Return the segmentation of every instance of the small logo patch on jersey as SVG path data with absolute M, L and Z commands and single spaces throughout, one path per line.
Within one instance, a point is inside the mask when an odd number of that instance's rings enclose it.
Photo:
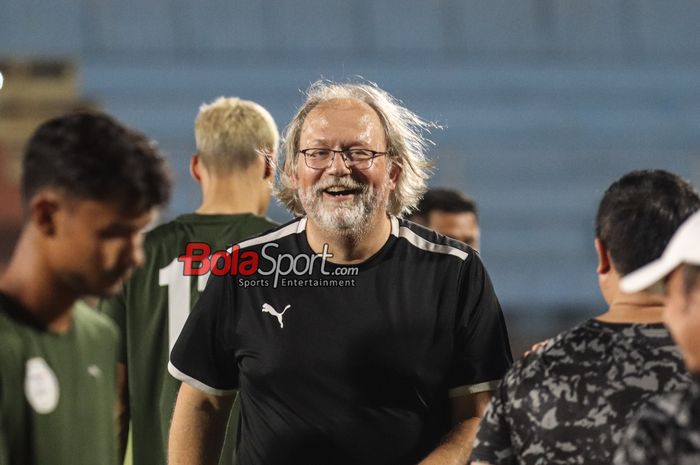
M 283 309 L 282 313 L 275 310 L 272 306 L 266 303 L 264 303 L 262 307 L 262 312 L 271 314 L 277 318 L 280 325 L 280 328 L 283 328 L 283 316 L 286 311 L 292 306 L 288 305 Z
M 87 369 L 87 373 L 96 379 L 100 379 L 102 376 L 102 371 L 99 367 L 99 366 L 92 364 L 94 365 L 90 365 Z
M 59 385 L 56 375 L 44 359 L 40 357 L 35 357 L 27 360 L 25 368 L 26 369 L 24 387 L 25 395 L 32 408 L 39 414 L 47 414 L 53 412 L 57 406 L 59 399 Z

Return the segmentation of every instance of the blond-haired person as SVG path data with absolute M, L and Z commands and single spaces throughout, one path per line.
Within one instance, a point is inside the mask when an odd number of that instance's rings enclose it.
M 196 153 L 191 157 L 190 172 L 201 188 L 202 202 L 196 212 L 182 215 L 148 233 L 145 242 L 146 263 L 134 275 L 118 297 L 101 303 L 101 308 L 115 320 L 120 328 L 123 342 L 120 357 L 119 371 L 122 375 L 120 423 L 123 440 L 130 420 L 132 429 L 134 465 L 165 465 L 168 431 L 179 383 L 167 374 L 166 366 L 170 349 L 207 279 L 209 274 L 187 269 L 192 263 L 178 258 L 184 255 L 202 254 L 206 257 L 226 249 L 241 240 L 276 226 L 264 216 L 270 202 L 278 137 L 277 127 L 269 112 L 256 103 L 242 99 L 222 97 L 201 107 L 195 122 Z M 226 449 L 221 458 L 221 464 L 231 463 L 237 416 L 233 414 Z

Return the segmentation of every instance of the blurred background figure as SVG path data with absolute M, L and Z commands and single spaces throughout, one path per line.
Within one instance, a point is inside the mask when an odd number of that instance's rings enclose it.
M 145 239 L 145 264 L 137 270 L 117 297 L 100 302 L 100 308 L 116 322 L 120 330 L 122 343 L 119 356 L 120 390 L 120 433 L 122 453 L 126 443 L 126 433 L 131 420 L 134 465 L 165 465 L 169 427 L 180 382 L 167 374 L 167 363 L 170 351 L 207 280 L 209 273 L 199 276 L 185 275 L 185 263 L 177 259 L 188 253 L 188 245 L 193 242 L 209 248 L 205 251 L 200 246 L 195 253 L 206 256 L 224 250 L 243 239 L 274 227 L 275 223 L 264 217 L 270 202 L 279 138 L 276 123 L 266 109 L 254 102 L 233 97 L 221 98 L 201 106 L 195 121 L 196 152 L 189 160 L 190 173 L 201 189 L 201 203 L 194 213 L 183 214 L 149 232 Z M 230 421 L 224 450 L 221 455 L 221 465 L 231 464 L 238 423 L 238 402 L 236 402 Z
M 103 113 L 76 113 L 52 119 L 42 124 L 29 141 L 22 164 L 21 188 L 25 219 L 19 240 L 7 269 L 0 279 L 0 464 L 7 465 L 117 465 L 117 447 L 114 416 L 116 385 L 115 376 L 119 336 L 113 322 L 86 306 L 73 304 L 82 296 L 108 296 L 117 294 L 133 268 L 144 264 L 143 230 L 152 219 L 156 209 L 167 202 L 170 192 L 170 178 L 163 158 L 148 139 Z
M 698 337 L 700 333 L 700 211 L 688 219 L 677 231 L 661 257 L 625 277 L 621 283 L 621 288 L 627 292 L 647 291 L 657 293 L 661 290 L 667 296 L 664 314 L 664 320 L 673 337 L 680 347 L 687 367 L 695 381 L 685 390 L 669 394 L 642 412 L 626 432 L 622 445 L 615 457 L 615 465 L 679 465 L 700 463 L 700 444 L 697 439 L 700 435 L 700 341 Z
M 480 247 L 480 230 L 477 207 L 473 199 L 456 189 L 435 188 L 428 190 L 419 203 L 417 210 L 410 215 L 408 219 L 450 237 L 466 243 L 478 251 Z
M 665 393 L 672 392 L 690 384 L 690 377 L 685 369 L 680 351 L 661 321 L 665 303 L 661 296 L 645 292 L 629 294 L 620 290 L 620 279 L 640 267 L 659 258 L 679 225 L 700 208 L 700 195 L 687 181 L 664 170 L 643 170 L 629 173 L 614 182 L 606 191 L 600 203 L 596 219 L 595 250 L 598 257 L 597 273 L 600 291 L 608 306 L 603 313 L 561 333 L 514 364 L 504 378 L 481 423 L 472 455 L 473 465 L 533 465 L 543 463 L 605 465 L 610 464 L 624 430 L 639 411 Z

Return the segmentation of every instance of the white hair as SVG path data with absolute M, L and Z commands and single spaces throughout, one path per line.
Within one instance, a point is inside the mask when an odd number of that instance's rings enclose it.
M 319 104 L 333 99 L 352 99 L 366 103 L 376 111 L 383 125 L 387 144 L 388 160 L 400 166 L 401 170 L 395 189 L 390 195 L 387 212 L 397 215 L 406 214 L 415 209 L 418 202 L 427 189 L 427 180 L 432 172 L 432 164 L 426 156 L 427 146 L 431 142 L 422 135 L 431 128 L 440 127 L 433 123 L 424 120 L 403 106 L 396 99 L 373 83 L 338 83 L 320 80 L 312 84 L 306 92 L 306 100 L 286 129 L 283 142 L 285 158 L 277 189 L 276 196 L 292 213 L 299 214 L 305 213 L 292 182 L 296 167 L 301 129 L 309 112 Z

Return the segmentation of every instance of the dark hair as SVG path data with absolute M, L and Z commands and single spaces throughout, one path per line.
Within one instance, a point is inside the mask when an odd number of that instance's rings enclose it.
M 163 158 L 153 144 L 148 141 L 145 136 L 122 125 L 108 115 L 95 112 L 81 112 L 54 118 L 42 124 L 34 133 L 28 143 L 22 165 L 21 189 L 23 202 L 26 207 L 34 196 L 41 190 L 48 187 L 59 189 L 71 197 L 113 202 L 124 212 L 139 214 L 168 202 L 171 187 L 170 176 Z
M 684 286 L 686 294 L 691 294 L 696 286 L 700 284 L 699 282 L 700 278 L 700 265 L 695 265 L 685 264 L 683 270 Z
M 449 213 L 474 213 L 478 221 L 478 213 L 476 203 L 469 197 L 463 193 L 455 189 L 439 188 L 434 188 L 427 191 L 419 203 L 416 211 L 412 213 L 411 218 L 419 218 L 427 221 L 429 214 L 433 211 L 441 211 Z
M 600 203 L 596 219 L 596 236 L 606 248 L 617 271 L 623 276 L 660 257 L 674 233 L 686 219 L 700 208 L 700 197 L 691 184 L 674 174 L 661 170 L 641 170 L 631 172 L 618 179 L 607 189 Z

